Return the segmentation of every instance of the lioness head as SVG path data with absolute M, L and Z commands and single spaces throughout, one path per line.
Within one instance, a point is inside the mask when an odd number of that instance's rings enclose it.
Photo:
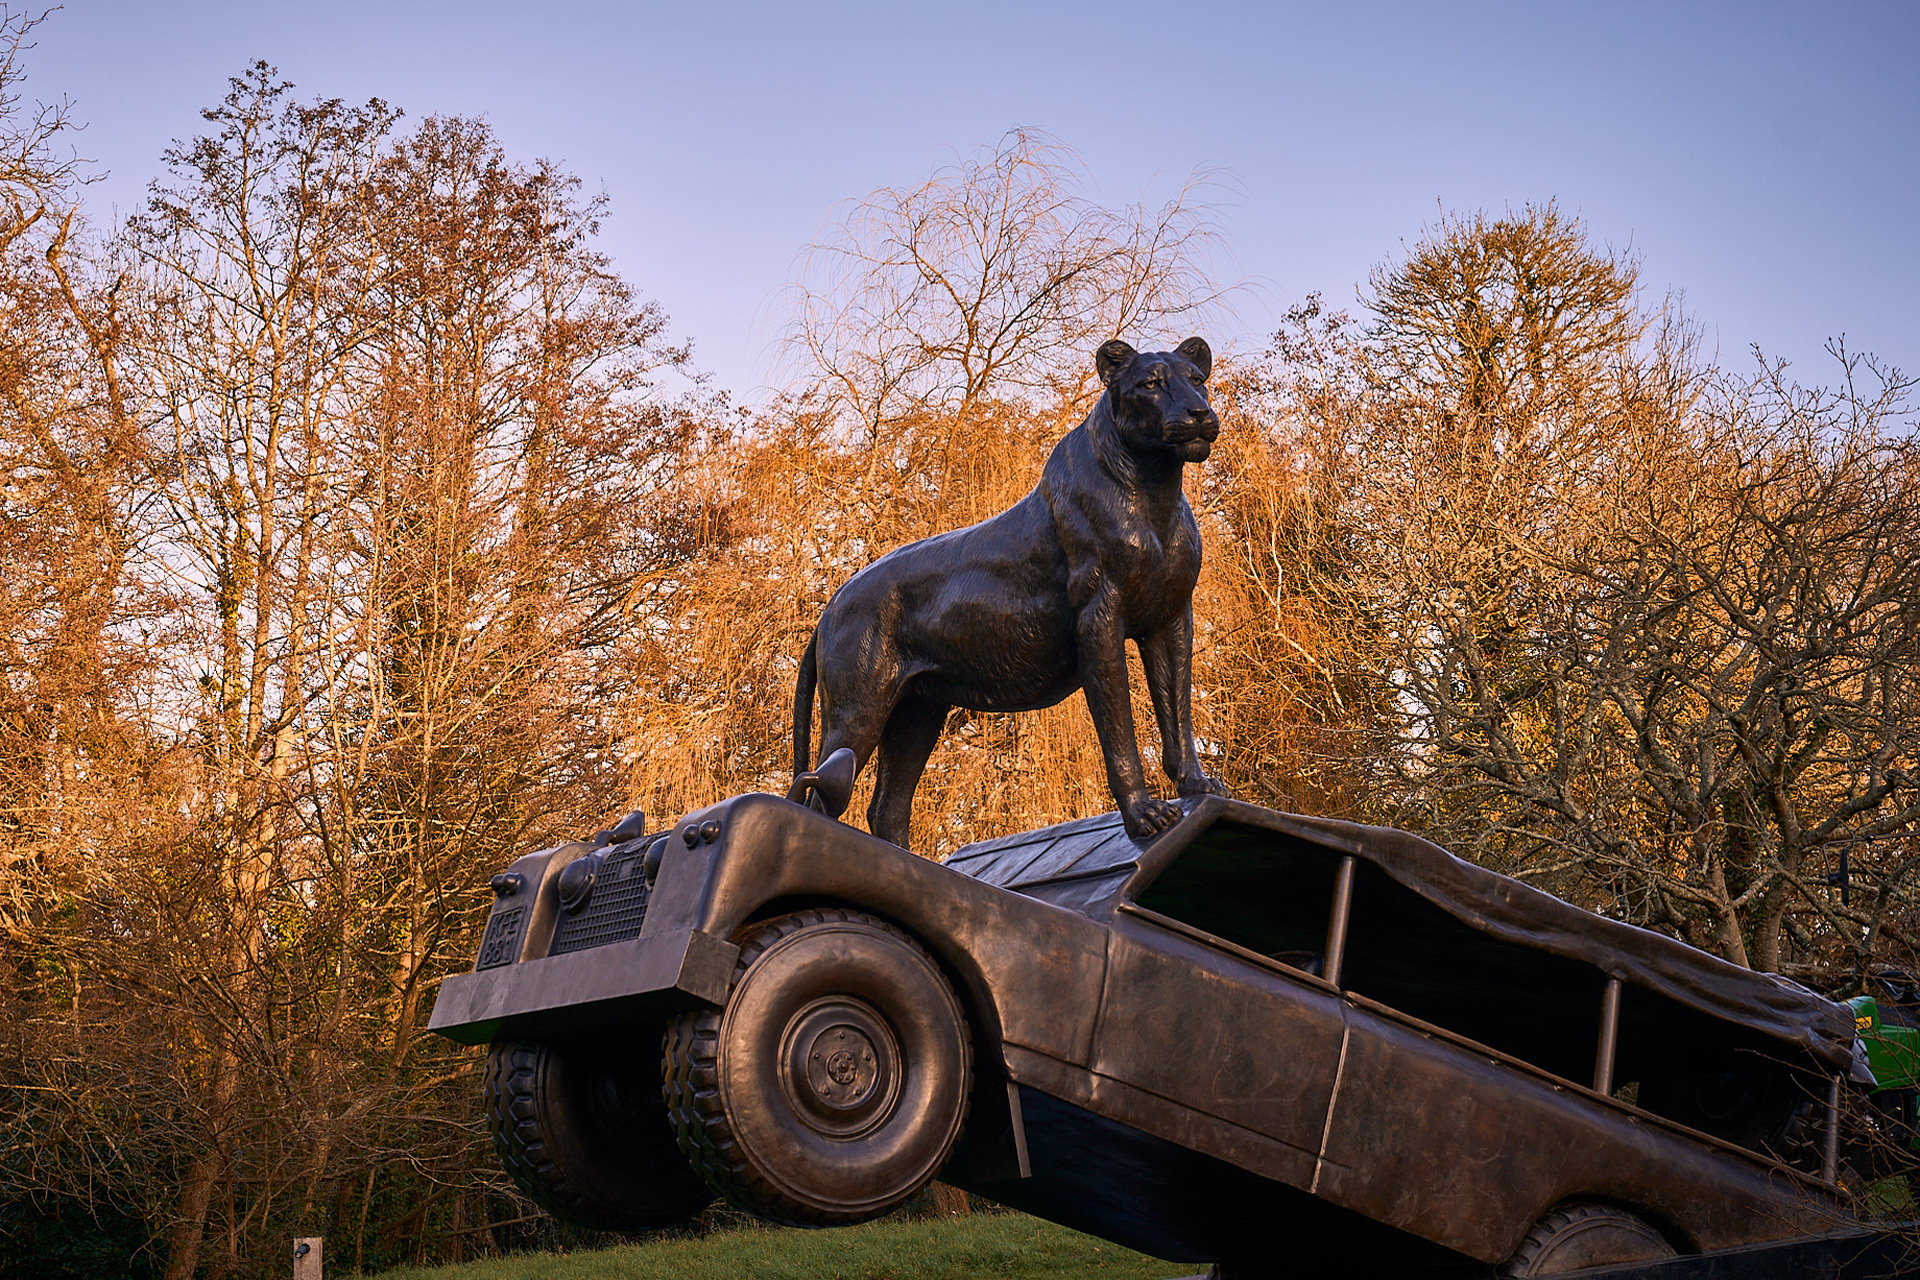
M 1139 352 L 1118 338 L 1102 344 L 1095 356 L 1096 371 L 1107 391 L 1117 432 L 1128 449 L 1142 456 L 1169 455 L 1181 462 L 1206 461 L 1219 431 L 1219 420 L 1209 404 L 1205 383 L 1211 369 L 1211 351 L 1205 340 L 1194 336 L 1180 343 L 1172 352 Z

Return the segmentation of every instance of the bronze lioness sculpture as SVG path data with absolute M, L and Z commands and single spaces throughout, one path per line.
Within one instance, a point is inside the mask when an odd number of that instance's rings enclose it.
M 1199 764 L 1191 717 L 1192 594 L 1201 563 L 1200 533 L 1181 486 L 1184 463 L 1205 461 L 1220 428 L 1207 396 L 1211 349 L 1196 336 L 1169 352 L 1140 353 L 1117 339 L 1098 348 L 1094 366 L 1106 390 L 1085 421 L 1054 447 L 1037 487 L 1008 510 L 984 522 L 897 548 L 854 575 L 827 604 L 801 662 L 794 709 L 795 771 L 806 771 L 815 685 L 821 699 L 822 759 L 850 748 L 856 770 L 878 749 L 877 778 L 868 814 L 869 831 L 904 848 L 908 841 L 913 793 L 952 706 L 992 712 L 1048 707 L 1083 688 L 1103 752 L 1110 787 L 1129 833 L 1143 839 L 1174 824 L 1183 810 L 1149 792 L 1137 745 L 1124 650 L 1128 638 L 1139 648 L 1162 741 L 1164 769 L 1182 797 L 1226 792 Z

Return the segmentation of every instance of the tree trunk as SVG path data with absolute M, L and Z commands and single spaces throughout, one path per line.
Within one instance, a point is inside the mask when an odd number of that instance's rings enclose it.
M 227 1124 L 226 1112 L 233 1096 L 238 1063 L 230 1052 L 221 1051 L 216 1059 L 211 1099 L 212 1126 L 204 1150 L 194 1158 L 182 1182 L 180 1208 L 170 1240 L 164 1280 L 191 1280 L 198 1270 L 212 1196 L 226 1165 L 221 1132 Z

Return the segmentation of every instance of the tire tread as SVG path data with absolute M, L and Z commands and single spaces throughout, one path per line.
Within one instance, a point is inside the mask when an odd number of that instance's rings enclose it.
M 505 1169 L 524 1193 L 555 1216 L 571 1221 L 592 1220 L 604 1216 L 604 1207 L 574 1187 L 548 1149 L 536 1093 L 540 1060 L 540 1046 L 525 1042 L 497 1042 L 490 1050 L 484 1080 L 486 1110 L 494 1146 Z
M 1535 1275 L 1531 1268 L 1565 1231 L 1581 1223 L 1597 1218 L 1621 1219 L 1628 1218 L 1657 1235 L 1658 1231 L 1636 1215 L 1610 1205 L 1587 1201 L 1574 1201 L 1559 1206 L 1542 1217 L 1529 1231 L 1516 1252 L 1499 1270 L 1498 1274 L 1505 1280 L 1515 1280 Z M 1669 1256 L 1675 1256 L 1669 1246 Z
M 680 1174 L 676 1180 L 651 1182 L 654 1188 L 673 1188 L 666 1196 L 644 1206 L 624 1203 L 619 1195 L 609 1195 L 583 1177 L 571 1176 L 548 1124 L 565 1122 L 544 1114 L 542 1070 L 550 1050 L 536 1041 L 496 1041 L 490 1048 L 483 1083 L 486 1116 L 494 1147 L 504 1168 L 524 1194 L 559 1219 L 590 1229 L 629 1233 L 655 1230 L 690 1216 L 702 1206 L 687 1192 L 701 1189 L 701 1183 Z M 678 1178 L 688 1182 L 680 1189 Z

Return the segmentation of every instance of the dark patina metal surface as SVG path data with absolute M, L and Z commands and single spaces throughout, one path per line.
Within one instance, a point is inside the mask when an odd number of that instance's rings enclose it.
M 941 1177 L 1009 1204 L 1165 1257 L 1223 1261 L 1230 1275 L 1276 1274 L 1271 1242 L 1284 1239 L 1289 1274 L 1479 1274 L 1511 1257 L 1554 1206 L 1594 1200 L 1632 1211 L 1686 1255 L 1827 1233 L 1846 1220 L 1820 1158 L 1823 1108 L 1800 1108 L 1801 1124 L 1770 1145 L 1741 1131 L 1716 1134 L 1636 1105 L 1632 1090 L 1765 1064 L 1820 1095 L 1851 1067 L 1847 1012 L 1814 994 L 1560 902 L 1399 832 L 1286 815 L 1209 796 L 1152 843 L 1133 840 L 1115 814 L 969 847 L 939 866 L 780 798 L 746 795 L 688 816 L 665 836 L 638 936 L 586 950 L 550 956 L 561 874 L 592 846 L 568 846 L 515 863 L 531 917 L 517 961 L 447 979 L 431 1026 L 469 1044 L 506 1036 L 536 1040 L 728 1003 L 737 939 L 758 921 L 851 910 L 899 929 L 937 961 L 963 1007 L 973 1048 L 972 1095 L 963 1143 Z M 866 1063 L 857 1037 L 829 1041 L 842 1025 L 884 1043 L 884 1033 L 851 1016 L 805 1027 L 808 1058 L 789 1070 L 832 1108 L 861 1106 L 885 1062 Z
M 802 658 L 794 712 L 795 774 L 807 771 L 815 688 L 821 706 L 821 757 L 849 748 L 859 768 L 877 751 L 877 774 L 867 825 L 875 835 L 905 847 L 913 792 L 952 707 L 1004 712 L 1048 707 L 1083 689 L 1101 743 L 1110 787 L 1130 833 L 1147 837 L 1177 822 L 1181 809 L 1149 791 L 1137 745 L 1123 645 L 1131 639 L 1139 649 L 1163 746 L 1163 767 L 1182 797 L 1225 792 L 1202 768 L 1195 745 L 1190 702 L 1192 594 L 1201 563 L 1201 536 L 1182 489 L 1183 465 L 1207 459 L 1220 424 L 1206 397 L 1212 356 L 1205 341 L 1192 337 L 1171 352 L 1139 353 L 1118 339 L 1102 345 L 1095 359 L 1105 391 L 1086 420 L 1054 448 L 1037 487 L 1008 511 L 979 524 L 898 548 L 857 573 L 831 599 Z

